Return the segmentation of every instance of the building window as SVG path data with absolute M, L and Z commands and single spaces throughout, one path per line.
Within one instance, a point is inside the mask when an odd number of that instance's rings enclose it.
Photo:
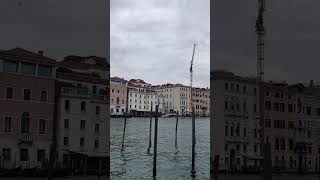
M 225 136 L 228 136 L 228 126 L 225 126 Z
M 293 150 L 293 139 L 289 139 L 289 150 Z
M 21 73 L 24 74 L 31 75 L 35 75 L 36 66 L 35 64 L 25 63 L 21 63 Z
M 254 151 L 256 154 L 257 150 L 257 145 L 255 143 L 254 147 Z
M 64 102 L 65 106 L 65 111 L 69 111 L 70 109 L 70 100 L 65 100 L 65 104 Z
M 271 101 L 265 101 L 265 110 L 267 110 L 271 111 Z
M 4 126 L 4 132 L 11 132 L 12 130 L 12 117 L 5 117 Z
M 239 124 L 236 128 L 236 136 L 240 136 L 240 129 Z
M 6 92 L 5 90 L 6 94 L 6 99 L 13 99 L 13 88 L 11 87 L 6 87 Z
M 283 138 L 280 139 L 280 144 L 281 150 L 285 150 L 285 139 Z
M 63 145 L 64 144 L 66 147 L 69 143 L 69 138 L 68 137 L 64 137 Z
M 37 152 L 37 161 L 40 162 L 44 162 L 45 160 L 45 150 L 43 149 L 39 149 Z
M 97 90 L 97 88 L 98 87 L 94 86 L 92 88 L 92 93 L 95 94 L 96 94 Z
M 247 135 L 247 129 L 245 127 L 243 130 L 243 136 L 246 137 Z
M 4 65 L 3 68 L 4 72 L 14 72 L 14 73 L 18 72 L 18 63 L 16 62 L 4 61 Z
M 86 111 L 86 103 L 87 102 L 83 101 L 81 103 L 81 111 Z
M 42 90 L 40 93 L 40 101 L 43 102 L 47 102 L 48 100 L 48 92 L 46 90 Z
M 96 106 L 96 115 L 99 115 L 100 113 L 100 106 Z
M 246 152 L 247 151 L 247 147 L 244 143 L 243 147 L 243 151 Z
M 228 83 L 225 83 L 225 90 L 228 90 Z
M 80 137 L 80 146 L 83 147 L 84 145 L 84 141 L 86 140 L 82 137 L 81 139 Z
M 276 138 L 275 141 L 275 150 L 279 150 L 279 138 Z
M 24 89 L 24 92 L 23 97 L 25 98 L 22 98 L 26 101 L 30 101 L 31 97 L 31 90 L 29 89 Z
M 282 103 L 280 105 L 280 112 L 285 112 L 285 105 L 286 104 Z
M 24 112 L 23 114 L 22 112 L 21 121 L 21 133 L 29 133 L 30 125 L 30 114 L 28 112 Z
M 99 133 L 100 127 L 100 125 L 99 124 L 95 124 L 95 132 L 98 133 Z
M 95 140 L 94 144 L 95 148 L 99 148 L 99 140 Z
M 45 134 L 46 124 L 46 120 L 42 119 L 40 119 L 39 122 L 39 134 Z
M 265 119 L 265 127 L 271 128 L 271 120 L 269 119 Z
M 288 104 L 288 112 L 293 112 L 293 104 Z
M 246 102 L 244 102 L 243 105 L 243 111 L 246 112 L 247 112 L 247 107 L 246 109 L 247 105 L 246 107 Z
M 231 126 L 230 133 L 231 131 L 231 136 L 233 136 L 233 126 Z
M 307 115 L 311 115 L 311 108 L 312 107 L 308 106 L 306 108 L 306 113 Z
M 278 102 L 274 102 L 274 110 L 275 112 L 279 112 L 280 111 L 280 107 Z
M 229 105 L 228 101 L 225 101 L 225 110 L 228 110 L 228 103 Z
M 29 160 L 28 149 L 22 148 L 24 149 L 20 149 L 20 161 L 28 161 Z
M 48 66 L 40 65 L 38 67 L 38 75 L 42 76 L 46 76 L 51 77 L 52 75 L 52 67 Z
M 67 129 L 69 128 L 69 119 L 64 119 L 64 128 Z
M 3 148 L 2 151 L 2 159 L 5 161 L 10 161 L 11 159 L 11 149 L 9 148 Z
M 80 130 L 85 130 L 85 120 L 81 120 L 80 123 Z
M 117 97 L 117 104 L 120 104 L 120 99 L 121 98 Z

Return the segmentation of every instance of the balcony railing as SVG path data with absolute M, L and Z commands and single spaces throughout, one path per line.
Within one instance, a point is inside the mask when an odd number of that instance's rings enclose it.
M 106 101 L 108 100 L 106 95 L 98 94 L 90 94 L 88 90 L 89 89 L 81 88 L 76 88 L 62 87 L 61 90 L 61 95 L 77 97 L 92 99 L 104 101 Z
M 30 133 L 21 133 L 20 135 L 19 133 L 18 141 L 19 139 L 19 143 L 28 143 L 28 144 L 33 142 L 33 135 Z

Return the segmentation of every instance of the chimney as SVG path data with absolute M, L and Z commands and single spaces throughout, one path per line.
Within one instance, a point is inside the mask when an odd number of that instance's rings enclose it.
M 41 55 L 45 54 L 44 53 L 44 51 L 40 50 L 37 52 Z
M 309 86 L 312 87 L 314 86 L 314 80 L 310 80 Z

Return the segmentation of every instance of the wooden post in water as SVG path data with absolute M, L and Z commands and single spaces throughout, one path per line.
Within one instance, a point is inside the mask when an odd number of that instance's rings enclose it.
M 126 108 L 126 112 L 124 122 L 123 132 L 122 143 L 122 150 L 121 148 L 122 152 L 124 149 L 124 145 L 125 133 L 126 129 L 127 115 L 127 106 Z
M 175 134 L 175 147 L 178 153 L 177 137 L 177 133 L 178 125 L 178 121 L 179 111 L 177 111 L 176 114 L 176 121 Z
M 154 138 L 154 153 L 153 168 L 153 176 L 155 179 L 157 172 L 156 166 L 157 164 L 157 145 L 158 129 L 158 105 L 156 105 L 155 114 L 155 123 Z
M 153 117 L 152 113 L 153 107 L 153 103 L 151 100 L 151 105 L 150 116 L 150 120 L 149 135 L 149 146 L 147 152 L 149 155 L 152 143 L 151 140 L 152 142 L 151 138 L 152 140 L 151 132 L 152 134 L 152 115 Z
M 126 105 L 126 109 L 124 123 L 123 131 L 122 144 L 122 149 L 121 149 L 123 152 L 124 148 L 124 141 L 126 128 L 127 118 L 128 110 L 128 106 L 129 92 L 129 87 L 127 90 Z
M 196 173 L 195 168 L 195 110 L 193 105 L 192 108 L 192 164 L 191 177 L 193 177 L 194 178 Z

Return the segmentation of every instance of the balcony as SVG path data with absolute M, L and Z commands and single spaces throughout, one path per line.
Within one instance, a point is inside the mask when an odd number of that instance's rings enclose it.
M 32 144 L 33 142 L 33 135 L 30 133 L 22 133 L 18 135 L 18 138 L 19 144 Z
M 62 87 L 61 90 L 61 95 L 64 96 L 68 96 L 82 98 L 90 99 L 94 100 L 103 101 L 108 101 L 107 96 L 104 94 L 90 94 L 88 89 L 84 88 L 78 88 L 66 87 Z

